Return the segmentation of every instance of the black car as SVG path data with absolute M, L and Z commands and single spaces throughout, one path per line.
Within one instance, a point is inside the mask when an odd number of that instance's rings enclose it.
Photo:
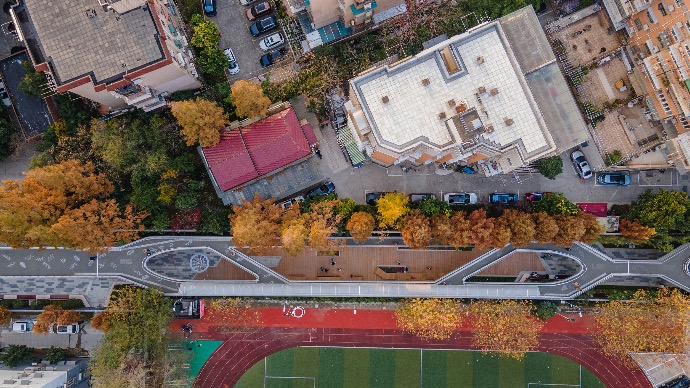
M 201 1 L 203 10 L 205 14 L 206 15 L 210 17 L 216 16 L 217 14 L 216 0 L 203 0 Z
M 267 53 L 260 57 L 260 63 L 262 67 L 266 67 L 270 66 L 276 62 L 287 54 L 287 48 L 283 47 L 284 48 Z
M 330 182 L 326 182 L 320 186 L 313 190 L 308 193 L 307 196 L 310 199 L 320 195 L 327 195 L 335 192 L 335 187 L 333 183 L 329 181 Z
M 278 26 L 277 22 L 274 16 L 268 16 L 257 21 L 250 26 L 250 33 L 255 37 L 267 32 L 271 31 L 277 28 Z

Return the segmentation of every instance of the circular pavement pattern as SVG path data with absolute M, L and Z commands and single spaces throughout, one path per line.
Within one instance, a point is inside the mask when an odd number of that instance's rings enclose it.
M 189 260 L 190 260 L 190 267 L 192 271 L 196 273 L 200 273 L 206 271 L 209 267 L 209 260 L 207 256 L 203 254 L 198 253 L 191 256 Z

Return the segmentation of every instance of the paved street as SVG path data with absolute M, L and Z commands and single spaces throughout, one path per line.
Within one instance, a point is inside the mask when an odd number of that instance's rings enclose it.
M 83 325 L 82 332 L 77 335 L 71 334 L 59 334 L 53 333 L 42 335 L 37 335 L 33 333 L 19 333 L 13 332 L 9 329 L 4 329 L 0 331 L 0 346 L 5 347 L 11 345 L 24 345 L 34 348 L 49 348 L 52 346 L 59 348 L 76 348 L 78 344 L 83 350 L 92 351 L 102 339 L 104 334 L 92 328 L 88 325 Z

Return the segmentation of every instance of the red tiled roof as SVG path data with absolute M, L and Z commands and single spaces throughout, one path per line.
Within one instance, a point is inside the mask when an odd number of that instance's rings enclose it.
M 594 215 L 598 217 L 606 217 L 607 215 L 608 203 L 577 203 L 581 210 L 587 213 Z
M 308 155 L 311 153 L 307 133 L 311 131 L 311 136 L 315 139 L 313 130 L 301 127 L 294 110 L 289 108 L 243 128 L 222 134 L 220 142 L 215 146 L 202 149 L 210 169 L 219 187 L 223 191 L 231 189 L 258 177 L 269 173 Z
M 259 174 L 264 175 L 279 168 L 308 155 L 311 151 L 293 108 L 289 108 L 241 129 L 243 139 Z
M 225 191 L 230 189 L 259 176 L 255 168 L 238 130 L 222 133 L 220 141 L 217 145 L 213 147 L 203 148 L 203 152 L 212 173 L 220 189 Z
M 302 129 L 306 137 L 309 144 L 310 145 L 314 145 L 318 143 L 318 141 L 314 133 L 313 128 L 311 124 L 308 123 L 304 125 L 303 124 Z

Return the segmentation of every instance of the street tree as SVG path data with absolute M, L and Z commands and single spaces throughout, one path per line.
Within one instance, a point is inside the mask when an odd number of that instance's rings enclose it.
M 580 241 L 586 231 L 583 219 L 577 216 L 565 215 L 557 215 L 552 217 L 559 227 L 559 232 L 553 237 L 552 243 L 556 245 L 567 247 L 571 246 L 575 241 Z
M 21 61 L 21 66 L 26 71 L 18 86 L 19 90 L 25 94 L 41 97 L 49 92 L 50 90 L 48 86 L 46 77 L 44 73 L 36 71 L 31 61 Z
M 250 201 L 243 200 L 241 206 L 233 206 L 233 214 L 229 215 L 232 231 L 234 245 L 240 247 L 247 247 L 250 254 L 263 254 L 268 252 L 274 248 L 280 237 L 281 231 L 281 208 L 274 203 L 274 199 L 264 199 L 257 195 Z
M 559 155 L 554 155 L 556 156 L 548 157 L 537 160 L 536 165 L 539 172 L 548 179 L 555 180 L 555 177 L 563 172 L 563 161 Z
M 428 247 L 433 237 L 431 225 L 429 218 L 423 214 L 418 210 L 415 209 L 405 216 L 402 222 L 401 234 L 404 242 L 407 246 L 413 249 L 424 249 Z
M 558 308 L 557 304 L 552 301 L 537 301 L 533 307 L 532 314 L 540 319 L 540 320 L 545 321 L 551 318 L 558 312 Z
M 485 352 L 498 352 L 498 356 L 521 360 L 526 352 L 535 350 L 539 344 L 539 335 L 543 326 L 541 322 L 530 314 L 533 307 L 530 302 L 513 300 L 502 300 L 498 301 L 486 300 L 481 300 L 473 303 L 468 307 L 469 321 L 473 327 L 472 340 L 473 345 Z
M 535 227 L 535 239 L 538 243 L 543 244 L 550 243 L 559 231 L 559 227 L 557 223 L 553 218 L 553 217 L 546 213 L 533 213 L 532 216 L 534 221 Z
M 374 217 L 370 214 L 366 212 L 356 212 L 352 214 L 346 226 L 347 229 L 354 240 L 360 243 L 363 243 L 367 241 L 374 229 L 376 224 Z
M 34 353 L 34 349 L 30 348 L 25 345 L 9 345 L 0 355 L 0 359 L 6 367 L 12 368 L 16 367 L 31 357 Z
M 74 310 L 69 309 L 64 311 L 58 316 L 57 323 L 59 325 L 68 325 L 78 323 L 83 320 L 82 314 Z
M 433 241 L 442 244 L 453 245 L 453 235 L 455 231 L 451 219 L 448 215 L 444 214 L 439 214 L 431 217 L 431 225 L 432 229 Z
M 656 234 L 655 228 L 642 225 L 639 221 L 635 220 L 621 219 L 619 226 L 620 232 L 622 236 L 635 243 L 641 243 L 646 241 Z
M 512 233 L 509 221 L 507 218 L 500 217 L 494 220 L 494 226 L 493 233 L 490 245 L 497 248 L 502 248 L 506 245 L 510 243 L 512 238 Z
M 637 200 L 633 202 L 628 215 L 630 219 L 638 219 L 642 225 L 655 228 L 656 232 L 663 231 L 686 231 L 690 229 L 690 226 L 686 220 L 688 212 L 690 209 L 690 199 L 686 193 L 681 191 L 673 191 L 661 190 L 655 194 L 648 190 L 639 196 Z
M 514 247 L 523 247 L 531 243 L 536 239 L 536 227 L 532 215 L 524 212 L 513 209 L 506 209 L 499 219 L 503 219 L 510 229 L 511 233 L 510 241 Z
M 203 147 L 212 147 L 218 144 L 220 140 L 220 131 L 224 129 L 228 119 L 222 108 L 218 106 L 215 102 L 198 98 L 194 100 L 178 101 L 170 103 L 172 113 L 181 127 L 181 132 L 187 145 L 191 146 L 197 143 Z
M 82 315 L 78 312 L 74 310 L 64 310 L 60 305 L 47 305 L 37 317 L 36 323 L 33 327 L 33 332 L 40 335 L 41 334 L 47 334 L 54 325 L 67 325 L 77 323 L 82 320 Z
M 604 227 L 599 223 L 597 217 L 591 214 L 582 211 L 576 216 L 581 219 L 583 223 L 584 231 L 583 235 L 580 237 L 580 241 L 589 244 L 593 243 L 604 231 Z
M 418 208 L 422 213 L 428 217 L 437 216 L 435 215 L 443 214 L 450 215 L 451 211 L 447 202 L 438 199 L 430 195 L 418 204 Z
M 197 62 L 203 73 L 212 78 L 216 78 L 223 77 L 227 68 L 230 66 L 230 60 L 226 54 L 222 50 L 215 47 L 206 47 L 201 52 Z
M 338 246 L 338 241 L 334 239 L 329 239 L 337 230 L 337 228 L 340 223 L 341 217 L 338 211 L 340 204 L 340 200 L 336 199 L 326 199 L 310 203 L 310 212 L 306 214 L 310 226 L 309 235 L 309 244 L 311 248 L 326 250 L 333 249 Z
M 202 20 L 197 19 L 193 25 L 194 32 L 190 41 L 191 45 L 201 50 L 208 48 L 215 48 L 220 42 L 220 35 L 217 26 L 211 21 L 206 19 Z
M 481 249 L 491 247 L 494 241 L 493 237 L 494 231 L 494 223 L 493 219 L 487 218 L 486 211 L 482 209 L 477 209 L 470 213 L 468 217 L 471 227 L 472 239 L 474 246 Z
M 0 325 L 4 325 L 10 322 L 11 320 L 12 315 L 10 311 L 7 307 L 3 306 L 0 306 Z
M 51 348 L 45 349 L 45 356 L 48 361 L 55 363 L 65 360 L 66 356 L 65 352 L 63 349 L 54 347 L 54 346 L 49 347 Z
M 531 209 L 533 213 L 544 212 L 550 215 L 575 215 L 579 213 L 580 209 L 577 205 L 570 201 L 561 193 L 549 193 L 543 195 L 542 200 L 538 202 L 533 202 L 531 205 Z
M 405 331 L 421 337 L 442 340 L 450 338 L 461 322 L 461 307 L 458 301 L 450 298 L 440 298 L 424 299 L 417 298 L 406 300 L 400 304 L 395 313 L 398 326 Z
M 690 297 L 673 288 L 662 288 L 657 291 L 655 295 L 645 290 L 639 290 L 628 300 L 622 301 L 612 301 L 599 305 L 600 311 L 595 317 L 597 329 L 594 336 L 601 345 L 605 354 L 620 360 L 629 365 L 635 365 L 633 359 L 629 357 L 629 353 L 684 353 L 687 342 L 686 335 L 688 327 L 687 318 L 690 311 Z
M 377 202 L 377 210 L 379 217 L 379 225 L 383 228 L 397 228 L 398 221 L 410 211 L 409 204 L 409 198 L 405 194 L 397 192 L 390 192 L 382 195 Z
M 464 212 L 457 211 L 450 218 L 450 224 L 451 234 L 450 239 L 446 242 L 448 243 L 456 248 L 467 247 L 473 244 L 472 224 Z
M 232 85 L 231 90 L 232 100 L 236 108 L 236 114 L 240 117 L 254 118 L 264 116 L 266 114 L 271 102 L 264 94 L 260 84 L 257 82 L 243 80 L 239 80 Z
M 297 218 L 285 221 L 282 224 L 281 241 L 284 248 L 289 254 L 294 256 L 303 252 L 306 246 L 306 242 L 309 233 L 309 229 L 306 225 L 303 217 L 297 217 Z

